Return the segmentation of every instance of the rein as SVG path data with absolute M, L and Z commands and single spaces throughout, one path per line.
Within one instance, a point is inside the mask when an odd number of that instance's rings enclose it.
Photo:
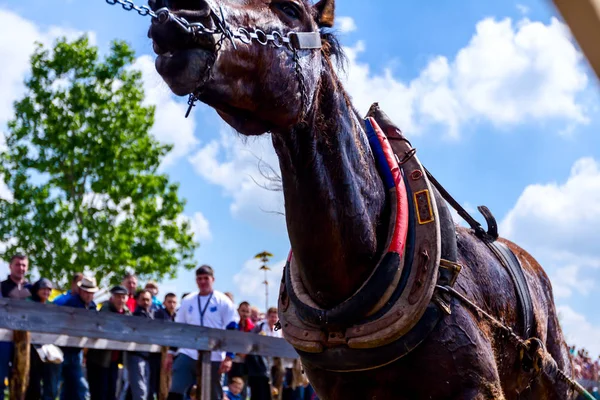
M 129 11 L 136 10 L 140 16 L 150 16 L 160 24 L 165 24 L 171 22 L 175 23 L 183 32 L 191 36 L 195 42 L 201 36 L 219 36 L 215 43 L 215 48 L 210 61 L 206 66 L 202 81 L 194 92 L 189 94 L 187 111 L 185 117 L 187 118 L 199 97 L 205 84 L 209 79 L 212 68 L 220 50 L 223 40 L 228 39 L 231 43 L 233 48 L 237 50 L 235 39 L 247 45 L 254 44 L 265 46 L 271 44 L 276 48 L 286 48 L 292 52 L 296 75 L 299 83 L 302 106 L 301 117 L 304 118 L 308 101 L 308 96 L 299 61 L 298 50 L 314 50 L 322 48 L 321 34 L 317 31 L 307 32 L 301 32 L 291 31 L 286 34 L 275 30 L 267 33 L 260 29 L 245 27 L 239 27 L 235 29 L 231 29 L 225 17 L 222 7 L 219 5 L 219 16 L 214 10 L 210 9 L 210 15 L 216 28 L 208 28 L 200 22 L 189 22 L 185 19 L 174 14 L 166 7 L 160 8 L 155 12 L 148 5 L 137 6 L 130 0 L 105 0 L 108 4 L 113 5 L 120 4 L 124 10 Z

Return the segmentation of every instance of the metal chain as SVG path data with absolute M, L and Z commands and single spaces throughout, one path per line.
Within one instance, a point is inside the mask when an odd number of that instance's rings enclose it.
M 156 17 L 156 15 L 149 6 L 145 5 L 141 6 L 136 6 L 132 1 L 128 0 L 106 0 L 107 4 L 113 5 L 120 4 L 124 10 L 129 11 L 133 10 L 137 11 L 139 15 L 144 16 L 149 15 L 152 17 Z
M 207 63 L 205 69 L 203 73 L 203 77 L 201 81 L 197 87 L 200 88 L 195 92 L 190 94 L 188 98 L 188 108 L 184 118 L 188 117 L 192 109 L 195 105 L 196 101 L 198 101 L 201 94 L 206 83 L 210 77 L 212 72 L 212 67 L 216 61 L 219 52 L 226 37 L 223 33 L 217 42 L 216 42 L 214 51 Z
M 271 43 L 278 48 L 285 46 L 292 48 L 292 43 L 289 36 L 296 32 L 291 32 L 286 36 L 277 31 L 274 31 L 268 34 L 258 28 L 252 31 L 242 27 L 238 28 L 235 32 L 231 32 L 226 26 L 219 26 L 215 29 L 206 28 L 201 22 L 189 22 L 185 19 L 174 14 L 167 7 L 159 9 L 155 13 L 148 5 L 137 6 L 130 0 L 105 0 L 109 5 L 121 5 L 124 10 L 129 11 L 136 10 L 140 16 L 144 16 L 148 15 L 159 20 L 162 24 L 168 20 L 176 22 L 184 31 L 195 37 L 199 35 L 210 35 L 222 33 L 229 37 L 238 39 L 245 44 L 249 44 L 253 41 L 261 45 L 265 46 Z
M 259 29 L 250 30 L 239 26 L 235 32 L 230 30 L 225 20 L 222 8 L 220 18 L 216 15 L 214 19 L 216 27 L 212 29 L 206 27 L 200 22 L 189 22 L 185 19 L 174 14 L 166 6 L 154 12 L 148 5 L 137 6 L 130 0 L 105 0 L 108 4 L 113 5 L 120 4 L 124 10 L 129 11 L 136 10 L 140 16 L 150 16 L 157 19 L 159 23 L 174 22 L 185 32 L 189 34 L 195 39 L 203 35 L 221 35 L 215 46 L 215 52 L 207 64 L 202 81 L 198 87 L 202 88 L 210 77 L 212 66 L 215 61 L 219 51 L 225 38 L 230 40 L 234 48 L 236 48 L 234 38 L 245 44 L 256 43 L 263 46 L 271 44 L 278 49 L 285 46 L 293 52 L 293 60 L 295 64 L 295 70 L 299 85 L 301 97 L 301 121 L 304 121 L 308 99 L 307 91 L 299 62 L 298 50 L 292 44 L 291 36 L 297 33 L 293 31 L 284 36 L 281 32 L 273 31 L 269 34 Z M 188 108 L 184 117 L 188 117 L 201 92 L 200 88 L 199 90 L 189 95 L 188 102 Z

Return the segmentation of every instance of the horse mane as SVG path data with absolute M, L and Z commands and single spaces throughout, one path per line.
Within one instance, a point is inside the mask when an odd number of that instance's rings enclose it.
M 334 31 L 325 28 L 321 28 L 320 31 L 322 39 L 323 45 L 323 52 L 326 56 L 335 61 L 336 66 L 345 73 L 347 64 L 347 58 L 343 49 L 343 47 L 337 35 Z

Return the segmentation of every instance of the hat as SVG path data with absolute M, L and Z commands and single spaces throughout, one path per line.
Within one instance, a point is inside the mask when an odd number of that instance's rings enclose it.
M 127 295 L 128 293 L 127 289 L 124 286 L 120 285 L 116 285 L 110 289 L 110 293 L 113 294 Z
M 93 277 L 86 277 L 84 276 L 82 280 L 77 283 L 77 286 L 81 289 L 85 291 L 90 293 L 94 293 L 98 291 L 99 290 L 96 283 L 96 279 Z
M 53 289 L 53 285 L 51 281 L 45 278 L 41 278 L 33 285 L 35 285 L 37 290 L 46 288 L 51 289 Z
M 196 276 L 201 275 L 205 275 L 214 276 L 213 270 L 210 266 L 206 265 L 201 265 L 196 271 Z

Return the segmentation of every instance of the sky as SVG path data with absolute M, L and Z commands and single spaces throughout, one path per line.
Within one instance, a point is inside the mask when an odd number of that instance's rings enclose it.
M 375 100 L 392 117 L 416 147 L 421 161 L 465 208 L 476 215 L 476 205 L 488 205 L 500 224 L 500 235 L 514 241 L 535 256 L 552 280 L 555 300 L 568 341 L 600 355 L 600 245 L 600 146 L 599 85 L 574 40 L 549 1 L 396 1 L 369 2 L 348 0 L 337 1 L 336 26 L 350 63 L 342 79 L 357 108 L 364 114 Z M 0 133 L 12 115 L 12 102 L 22 97 L 34 41 L 49 45 L 59 36 L 75 37 L 85 31 L 103 53 L 114 39 L 126 40 L 136 51 L 135 68 L 142 70 L 147 103 L 157 106 L 156 123 L 151 132 L 158 140 L 175 145 L 160 169 L 181 185 L 180 196 L 186 199 L 185 217 L 190 219 L 200 245 L 195 261 L 210 264 L 216 271 L 216 289 L 234 293 L 236 303 L 245 299 L 264 309 L 264 278 L 252 256 L 264 250 L 272 252 L 269 305 L 275 305 L 283 263 L 289 251 L 281 193 L 264 189 L 265 181 L 259 170 L 271 165 L 277 172 L 279 166 L 268 136 L 246 140 L 222 122 L 213 110 L 200 103 L 185 120 L 186 98 L 173 96 L 155 71 L 150 40 L 146 37 L 149 19 L 99 0 L 0 0 Z M 160 294 L 190 292 L 196 290 L 192 271 L 180 270 L 176 279 L 161 282 Z M 0 195 L 10 196 L 5 186 L 0 185 Z

